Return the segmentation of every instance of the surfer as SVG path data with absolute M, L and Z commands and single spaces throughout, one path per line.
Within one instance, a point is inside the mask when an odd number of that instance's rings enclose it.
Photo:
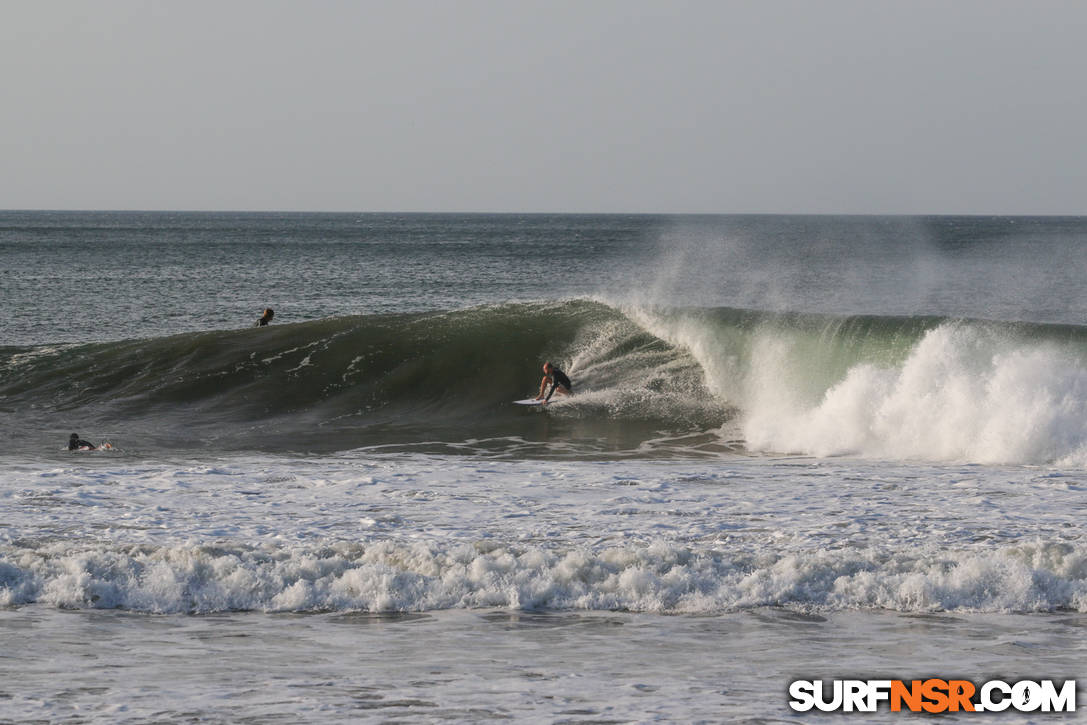
M 540 391 L 536 400 L 541 400 L 545 403 L 548 402 L 556 391 L 563 395 L 572 395 L 572 384 L 568 376 L 562 371 L 554 366 L 549 361 L 544 363 L 543 368 L 544 377 L 541 382 Z M 544 392 L 550 382 L 551 384 L 551 390 L 547 394 L 545 399 Z
M 256 327 L 267 326 L 274 316 L 274 311 L 270 308 L 266 308 L 263 312 L 261 317 L 256 324 Z
M 72 433 L 69 440 L 68 447 L 69 452 L 70 451 L 87 449 L 92 450 L 98 449 L 94 444 L 80 439 L 79 435 L 76 433 Z

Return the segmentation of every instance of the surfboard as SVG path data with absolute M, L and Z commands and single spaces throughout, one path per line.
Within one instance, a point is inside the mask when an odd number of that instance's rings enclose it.
M 75 449 L 64 449 L 72 452 L 90 452 L 114 450 L 114 447 L 108 442 L 95 447 L 82 446 Z
M 543 404 L 545 401 L 532 398 L 526 399 L 513 401 L 514 404 L 532 406 L 537 406 Z

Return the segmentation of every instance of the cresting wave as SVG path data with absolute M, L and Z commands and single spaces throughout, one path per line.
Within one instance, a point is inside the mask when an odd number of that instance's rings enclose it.
M 498 448 L 521 449 L 526 441 L 587 442 L 576 450 L 636 448 L 662 430 L 683 433 L 716 429 L 730 412 L 705 389 L 699 366 L 687 353 L 648 334 L 615 309 L 590 300 L 476 307 L 453 312 L 343 317 L 257 329 L 206 332 L 124 342 L 45 348 L 0 348 L 0 410 L 18 419 L 17 430 L 32 426 L 79 430 L 93 427 L 113 431 L 114 443 L 123 449 L 197 447 L 246 450 L 335 451 L 362 447 L 497 441 Z M 575 377 L 578 397 L 553 405 L 548 416 L 515 407 L 510 401 L 537 392 L 542 362 L 551 358 Z
M 886 459 L 1087 466 L 1087 328 L 1080 326 L 944 319 L 931 317 L 830 317 L 815 315 L 776 315 L 725 310 L 658 310 L 630 308 L 627 314 L 660 338 L 690 352 L 705 372 L 707 388 L 742 411 L 736 420 L 748 451 L 796 452 L 819 456 L 851 455 Z
M 713 550 L 694 550 L 663 542 L 640 547 L 557 550 L 482 542 L 442 548 L 435 544 L 384 542 L 368 545 L 340 543 L 313 549 L 229 545 L 156 547 L 147 546 L 76 548 L 66 543 L 0 553 L 0 607 L 38 603 L 65 608 L 114 608 L 153 613 L 198 613 L 241 610 L 399 612 L 481 607 L 544 609 L 623 610 L 660 613 L 711 613 L 767 606 L 783 606 L 812 611 L 878 608 L 908 612 L 943 611 L 1025 612 L 1063 610 L 1087 611 L 1087 547 L 1037 541 L 985 550 L 932 553 L 845 549 L 795 553 L 727 554 Z
M 1087 465 L 1087 327 L 955 320 L 931 317 L 837 317 L 727 309 L 668 309 L 571 299 L 560 302 L 487 306 L 450 312 L 346 317 L 253 330 L 207 332 L 125 342 L 46 348 L 0 348 L 0 414 L 11 417 L 14 429 L 106 428 L 123 448 L 190 446 L 253 450 L 333 451 L 369 446 L 438 445 L 488 441 L 508 452 L 542 440 L 549 451 L 642 450 L 654 441 L 683 439 L 689 452 L 736 450 L 740 442 L 749 451 L 993 463 Z M 553 359 L 574 378 L 578 395 L 546 412 L 514 410 L 509 401 L 535 392 L 542 360 Z

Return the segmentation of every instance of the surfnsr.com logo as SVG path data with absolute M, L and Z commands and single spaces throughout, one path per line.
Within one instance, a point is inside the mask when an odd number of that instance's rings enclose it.
M 949 680 L 930 678 L 923 680 L 833 680 L 826 683 L 821 680 L 796 680 L 789 685 L 790 706 L 794 711 L 805 712 L 815 709 L 822 711 L 875 712 L 884 702 L 892 712 L 902 711 L 936 713 L 951 712 L 997 712 L 1011 709 L 1021 712 L 1074 712 L 1076 708 L 1076 680 L 1067 680 L 1058 686 L 1053 680 L 1006 682 L 995 679 L 978 685 L 968 680 Z

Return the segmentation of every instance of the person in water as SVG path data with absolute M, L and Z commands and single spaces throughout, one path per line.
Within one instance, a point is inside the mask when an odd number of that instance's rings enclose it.
M 568 376 L 562 371 L 554 366 L 549 361 L 544 363 L 543 368 L 544 375 L 541 384 L 539 394 L 536 399 L 548 402 L 556 391 L 563 395 L 572 395 L 572 384 Z M 545 399 L 544 392 L 550 382 L 551 390 L 547 394 Z
M 270 323 L 274 316 L 274 309 L 268 308 L 263 311 L 263 313 L 261 317 L 256 324 L 257 327 L 266 326 Z
M 72 433 L 69 440 L 68 447 L 69 451 L 84 449 L 95 449 L 98 447 L 91 443 L 80 439 L 79 435 L 76 433 Z

